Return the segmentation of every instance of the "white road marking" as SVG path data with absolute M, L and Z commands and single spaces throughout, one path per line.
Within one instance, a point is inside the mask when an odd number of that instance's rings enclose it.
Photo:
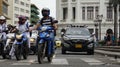
M 22 63 L 31 63 L 35 62 L 35 59 L 32 60 L 32 59 L 28 60 L 21 60 L 17 62 L 20 63 L 18 62 Z
M 68 65 L 68 61 L 65 59 L 53 59 L 51 64 L 58 65 Z
M 10 65 L 32 65 L 30 64 L 35 62 L 34 58 L 33 60 L 31 59 L 29 60 L 23 60 L 17 61 L 17 62 Z
M 14 63 L 11 65 L 31 65 L 31 63 Z
M 5 60 L 0 60 L 0 62 L 3 62 L 7 60 Z
M 79 58 L 82 60 L 85 62 L 86 62 L 90 65 L 99 65 L 106 64 L 102 62 L 93 58 Z

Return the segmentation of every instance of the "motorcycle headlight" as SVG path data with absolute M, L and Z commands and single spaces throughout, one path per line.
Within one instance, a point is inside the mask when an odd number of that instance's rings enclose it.
M 22 35 L 16 35 L 17 40 L 18 39 L 21 39 L 22 37 Z
M 36 39 L 32 38 L 31 37 L 30 42 L 35 42 L 35 40 Z

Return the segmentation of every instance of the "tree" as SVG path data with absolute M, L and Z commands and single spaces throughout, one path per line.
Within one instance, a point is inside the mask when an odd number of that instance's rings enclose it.
M 117 42 L 117 38 L 118 28 L 117 30 L 118 26 L 117 21 L 118 20 L 117 15 L 117 8 L 120 4 L 120 0 L 109 0 L 109 4 L 111 8 L 112 6 L 114 10 L 114 34 L 115 40 L 114 40 L 116 45 Z

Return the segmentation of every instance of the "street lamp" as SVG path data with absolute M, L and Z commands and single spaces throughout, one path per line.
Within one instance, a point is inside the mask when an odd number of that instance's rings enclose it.
M 98 22 L 99 30 L 99 37 L 98 37 L 100 41 L 101 39 L 101 24 L 103 16 L 104 15 L 97 15 L 96 20 L 97 24 Z
M 97 26 L 98 28 L 98 24 L 97 20 L 94 20 L 95 32 L 96 39 L 98 40 L 98 29 Z

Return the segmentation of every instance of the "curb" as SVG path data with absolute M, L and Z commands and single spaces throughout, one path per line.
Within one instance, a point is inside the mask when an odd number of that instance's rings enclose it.
M 114 52 L 101 50 L 95 50 L 95 52 L 96 54 L 107 55 L 111 57 L 120 58 L 120 52 Z

